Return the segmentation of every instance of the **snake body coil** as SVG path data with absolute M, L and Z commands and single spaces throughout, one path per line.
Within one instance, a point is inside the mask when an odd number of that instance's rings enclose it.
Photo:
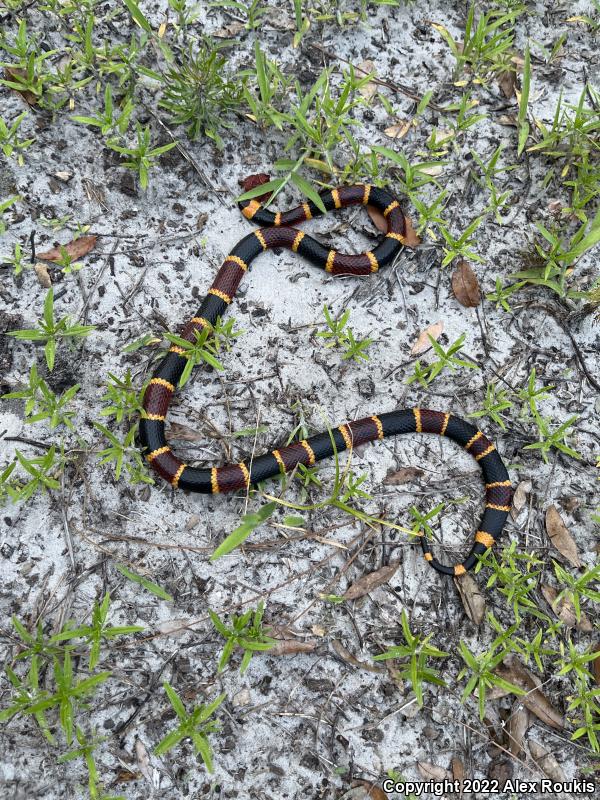
M 338 452 L 389 436 L 406 433 L 433 433 L 448 437 L 464 447 L 479 462 L 485 483 L 485 509 L 470 553 L 462 563 L 447 567 L 436 560 L 424 535 L 420 539 L 425 559 L 439 572 L 458 576 L 474 566 L 477 555 L 485 552 L 500 536 L 510 508 L 512 490 L 506 469 L 494 445 L 476 427 L 449 413 L 418 408 L 399 410 L 369 417 L 342 425 L 329 433 L 322 433 L 254 458 L 248 463 L 229 464 L 221 467 L 198 468 L 185 465 L 168 446 L 165 436 L 165 419 L 170 402 L 186 363 L 185 350 L 173 345 L 156 370 L 145 391 L 143 405 L 146 415 L 140 422 L 140 437 L 147 459 L 154 470 L 175 488 L 202 493 L 233 492 L 290 471 L 299 464 L 310 465 L 334 454 L 333 439 Z M 230 304 L 243 276 L 256 256 L 269 249 L 284 247 L 298 253 L 332 275 L 364 275 L 372 273 L 393 261 L 404 241 L 405 220 L 398 201 L 385 190 L 367 185 L 355 185 L 323 192 L 320 196 L 327 211 L 353 205 L 372 205 L 382 212 L 389 225 L 383 241 L 372 251 L 356 255 L 348 255 L 323 247 L 318 241 L 292 226 L 323 213 L 310 201 L 284 213 L 267 211 L 256 199 L 239 204 L 245 217 L 264 226 L 243 238 L 226 258 L 198 312 L 183 328 L 181 338 L 195 342 L 195 332 L 214 325 Z

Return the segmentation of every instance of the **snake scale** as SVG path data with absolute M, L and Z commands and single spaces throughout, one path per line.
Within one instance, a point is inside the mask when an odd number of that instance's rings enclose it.
M 147 459 L 154 471 L 174 487 L 188 491 L 213 494 L 238 491 L 292 470 L 299 464 L 312 465 L 339 452 L 394 435 L 409 433 L 431 433 L 447 437 L 465 448 L 480 465 L 485 483 L 485 508 L 470 552 L 463 562 L 450 566 L 440 563 L 433 554 L 426 536 L 420 537 L 424 558 L 436 571 L 450 575 L 461 575 L 474 566 L 477 560 L 501 535 L 511 504 L 512 490 L 507 471 L 493 443 L 477 428 L 451 413 L 420 408 L 402 409 L 357 420 L 253 458 L 249 461 L 217 467 L 196 468 L 183 463 L 170 448 L 165 438 L 165 418 L 177 384 L 186 364 L 185 351 L 174 344 L 159 364 L 146 388 L 143 403 L 145 415 L 140 422 L 140 439 Z M 387 221 L 387 232 L 374 250 L 352 256 L 326 248 L 315 239 L 293 226 L 320 215 L 322 211 L 310 200 L 287 212 L 270 212 L 257 199 L 240 202 L 244 217 L 262 226 L 240 240 L 224 261 L 197 314 L 182 328 L 181 337 L 194 343 L 196 332 L 213 327 L 231 303 L 241 280 L 253 260 L 264 251 L 283 247 L 291 250 L 332 275 L 368 275 L 392 262 L 402 246 L 406 232 L 404 215 L 398 202 L 387 190 L 369 185 L 352 185 L 322 192 L 320 196 L 326 211 L 354 205 L 370 205 L 378 209 Z

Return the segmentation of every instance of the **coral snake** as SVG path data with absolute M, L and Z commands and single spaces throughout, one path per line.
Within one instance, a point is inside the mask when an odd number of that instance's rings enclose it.
M 338 452 L 393 435 L 408 433 L 432 433 L 448 437 L 466 449 L 481 467 L 485 484 L 485 509 L 468 556 L 462 563 L 447 567 L 434 557 L 426 536 L 420 536 L 424 557 L 439 573 L 461 575 L 475 565 L 478 555 L 484 553 L 500 536 L 510 508 L 512 491 L 507 471 L 494 445 L 480 430 L 451 413 L 418 408 L 398 410 L 357 420 L 243 462 L 218 467 L 198 468 L 184 464 L 170 448 L 165 438 L 165 417 L 176 386 L 187 361 L 183 348 L 172 346 L 155 371 L 146 389 L 143 404 L 145 415 L 140 422 L 140 439 L 151 467 L 175 488 L 202 493 L 225 493 L 243 489 L 292 470 L 299 464 L 310 465 L 335 453 L 332 438 Z M 210 330 L 230 305 L 241 280 L 253 260 L 265 250 L 282 247 L 292 250 L 332 275 L 367 275 L 392 262 L 402 246 L 405 234 L 405 219 L 398 201 L 384 189 L 368 185 L 355 185 L 321 192 L 320 197 L 327 211 L 354 205 L 370 205 L 378 209 L 387 221 L 387 231 L 384 238 L 373 251 L 355 255 L 347 255 L 325 247 L 312 237 L 293 227 L 322 213 L 313 202 L 306 202 L 289 211 L 274 213 L 264 208 L 258 200 L 242 201 L 239 205 L 245 218 L 263 226 L 241 239 L 224 261 L 197 314 L 183 328 L 181 337 L 194 343 L 195 333 L 208 326 Z

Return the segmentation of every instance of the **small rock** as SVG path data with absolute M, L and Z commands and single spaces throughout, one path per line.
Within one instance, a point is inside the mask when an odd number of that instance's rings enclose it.
M 251 697 L 249 689 L 245 688 L 234 695 L 231 702 L 234 707 L 238 707 L 245 706 L 249 705 L 251 701 Z

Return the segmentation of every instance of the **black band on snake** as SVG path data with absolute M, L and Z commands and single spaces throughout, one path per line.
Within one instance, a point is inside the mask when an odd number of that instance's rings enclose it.
M 485 509 L 468 556 L 463 562 L 452 566 L 443 565 L 433 556 L 427 537 L 421 536 L 424 558 L 440 573 L 459 576 L 474 566 L 478 555 L 484 553 L 500 536 L 510 508 L 512 491 L 507 471 L 493 443 L 477 428 L 450 413 L 417 408 L 399 410 L 354 421 L 296 443 L 268 452 L 245 463 L 199 468 L 184 464 L 169 447 L 165 437 L 165 419 L 169 404 L 186 363 L 185 350 L 173 345 L 156 370 L 146 389 L 143 404 L 146 415 L 140 422 L 140 438 L 151 467 L 175 488 L 202 493 L 221 493 L 237 491 L 292 470 L 299 464 L 311 465 L 334 454 L 333 438 L 337 453 L 388 436 L 407 433 L 431 433 L 448 437 L 466 449 L 480 465 L 485 483 Z M 385 190 L 368 185 L 355 185 L 322 192 L 320 196 L 327 211 L 353 205 L 370 205 L 378 209 L 387 221 L 388 227 L 384 238 L 374 250 L 358 255 L 347 255 L 324 247 L 315 239 L 292 226 L 323 213 L 310 201 L 284 213 L 267 211 L 257 200 L 242 202 L 240 206 L 245 217 L 263 226 L 242 239 L 225 259 L 197 314 L 183 328 L 181 337 L 194 343 L 196 331 L 212 327 L 230 304 L 241 280 L 253 260 L 264 251 L 279 247 L 286 247 L 334 275 L 367 275 L 394 261 L 404 241 L 405 219 L 398 201 Z

